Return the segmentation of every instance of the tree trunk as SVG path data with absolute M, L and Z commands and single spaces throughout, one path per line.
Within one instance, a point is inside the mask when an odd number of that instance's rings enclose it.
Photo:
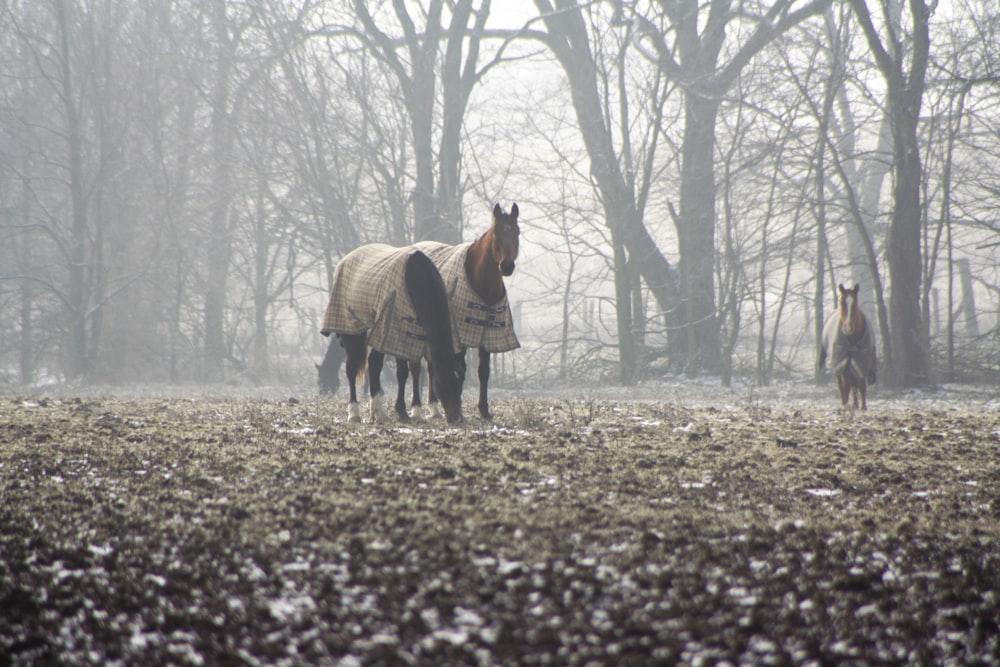
M 233 120 L 228 108 L 230 98 L 232 47 L 226 23 L 225 0 L 215 0 L 212 11 L 213 28 L 217 46 L 217 62 L 211 102 L 212 184 L 212 201 L 209 224 L 204 310 L 204 372 L 206 380 L 217 381 L 222 377 L 223 363 L 227 355 L 224 326 L 228 275 L 231 250 L 231 241 L 229 233 L 229 216 L 234 137 Z
M 892 290 L 890 298 L 890 317 L 895 363 L 890 376 L 894 383 L 904 387 L 926 384 L 929 380 L 929 356 L 920 307 L 922 263 L 920 250 L 921 228 L 920 180 L 921 176 L 915 117 L 899 114 L 894 122 L 898 126 L 899 136 L 895 138 L 896 182 L 894 189 L 895 205 L 891 219 L 887 253 Z
M 920 242 L 922 237 L 921 170 L 918 137 L 919 116 L 929 55 L 929 11 L 924 0 L 909 0 L 913 29 L 907 49 L 900 49 L 895 42 L 889 50 L 884 47 L 872 21 L 867 5 L 864 0 L 850 0 L 864 32 L 871 51 L 885 79 L 888 93 L 888 111 L 892 127 L 894 170 L 893 204 L 887 249 L 891 290 L 889 311 L 892 358 L 887 375 L 889 383 L 904 387 L 926 384 L 930 379 L 930 360 L 927 323 L 922 320 L 921 302 L 922 268 Z M 906 74 L 903 60 L 908 57 L 910 68 Z
M 624 247 L 617 238 L 615 234 L 611 234 L 614 247 L 614 272 L 616 318 L 619 353 L 619 381 L 624 386 L 633 386 L 636 382 L 636 348 L 633 333 L 633 315 L 631 307 L 631 277 Z
M 601 196 L 607 226 L 620 240 L 635 271 L 639 273 L 662 311 L 671 312 L 675 307 L 676 283 L 673 270 L 644 225 L 640 216 L 635 193 L 629 186 L 621 170 L 608 124 L 602 114 L 603 105 L 597 86 L 596 66 L 589 44 L 587 31 L 579 10 L 556 12 L 547 0 L 535 0 L 549 32 L 543 38 L 562 66 L 569 82 L 571 97 L 583 140 L 590 160 L 590 170 Z M 562 0 L 558 4 L 561 9 L 573 9 L 572 3 Z
M 692 374 L 703 368 L 717 373 L 720 350 L 719 324 L 716 312 L 714 285 L 715 251 L 715 203 L 716 189 L 714 168 L 715 125 L 719 102 L 690 93 L 685 98 L 685 125 L 682 149 L 680 209 L 676 222 L 679 246 L 679 266 L 684 335 L 687 343 L 687 373 Z
M 65 108 L 66 135 L 69 163 L 70 193 L 70 237 L 67 250 L 68 275 L 67 304 L 69 311 L 69 331 L 67 367 L 67 374 L 70 380 L 86 380 L 90 370 L 87 316 L 88 306 L 87 289 L 88 279 L 87 265 L 88 230 L 89 226 L 83 179 L 83 132 L 76 103 L 76 93 L 73 86 L 76 74 L 72 71 L 69 34 L 70 27 L 64 0 L 57 0 L 56 5 L 60 45 L 59 53 L 60 81 Z

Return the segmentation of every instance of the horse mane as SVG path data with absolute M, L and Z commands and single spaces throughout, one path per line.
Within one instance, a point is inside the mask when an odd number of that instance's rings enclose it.
M 450 308 L 445 284 L 438 270 L 433 263 L 423 252 L 414 251 L 407 260 L 405 268 L 405 278 L 406 288 L 419 321 L 427 332 L 431 359 L 434 364 L 449 369 L 456 365 L 453 341 Z

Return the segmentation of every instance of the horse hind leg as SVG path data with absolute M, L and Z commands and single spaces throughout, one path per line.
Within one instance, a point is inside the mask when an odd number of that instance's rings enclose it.
M 405 396 L 406 385 L 410 372 L 409 362 L 397 356 L 396 361 L 397 395 L 395 405 L 395 411 L 398 417 L 402 421 L 408 421 L 410 417 L 406 409 Z
M 340 334 L 339 337 L 346 354 L 345 371 L 348 383 L 349 393 L 348 422 L 360 422 L 361 418 L 357 397 L 356 386 L 358 378 L 364 374 L 366 365 L 365 354 L 364 335 Z
M 867 385 L 867 380 L 863 377 L 859 380 L 858 384 L 861 400 L 861 409 L 866 412 L 867 409 L 866 395 Z
M 384 354 L 381 352 L 372 348 L 368 357 L 368 373 L 370 396 L 370 415 L 372 423 L 382 423 L 386 422 L 388 417 L 383 404 L 383 395 L 381 385 L 381 373 L 384 362 Z

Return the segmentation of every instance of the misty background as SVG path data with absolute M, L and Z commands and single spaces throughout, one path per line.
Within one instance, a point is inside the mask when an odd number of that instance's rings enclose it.
M 1000 102 L 1000 7 L 995 0 L 729 0 L 565 1 L 413 0 L 7 0 L 0 13 L 0 387 L 53 384 L 224 383 L 311 385 L 329 341 L 317 332 L 338 258 L 364 242 L 471 241 L 488 228 L 493 203 L 520 205 L 522 237 L 518 269 L 506 281 L 522 350 L 494 356 L 494 381 L 503 387 L 606 382 L 627 385 L 679 375 L 766 384 L 779 379 L 819 380 L 815 351 L 823 318 L 834 309 L 837 283 L 862 285 L 862 305 L 877 328 L 883 382 L 900 387 L 998 379 Z

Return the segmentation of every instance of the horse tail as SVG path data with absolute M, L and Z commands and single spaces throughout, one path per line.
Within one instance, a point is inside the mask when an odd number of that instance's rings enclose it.
M 361 351 L 363 351 L 358 368 L 355 375 L 355 381 L 363 383 L 367 367 L 367 346 L 363 346 Z

